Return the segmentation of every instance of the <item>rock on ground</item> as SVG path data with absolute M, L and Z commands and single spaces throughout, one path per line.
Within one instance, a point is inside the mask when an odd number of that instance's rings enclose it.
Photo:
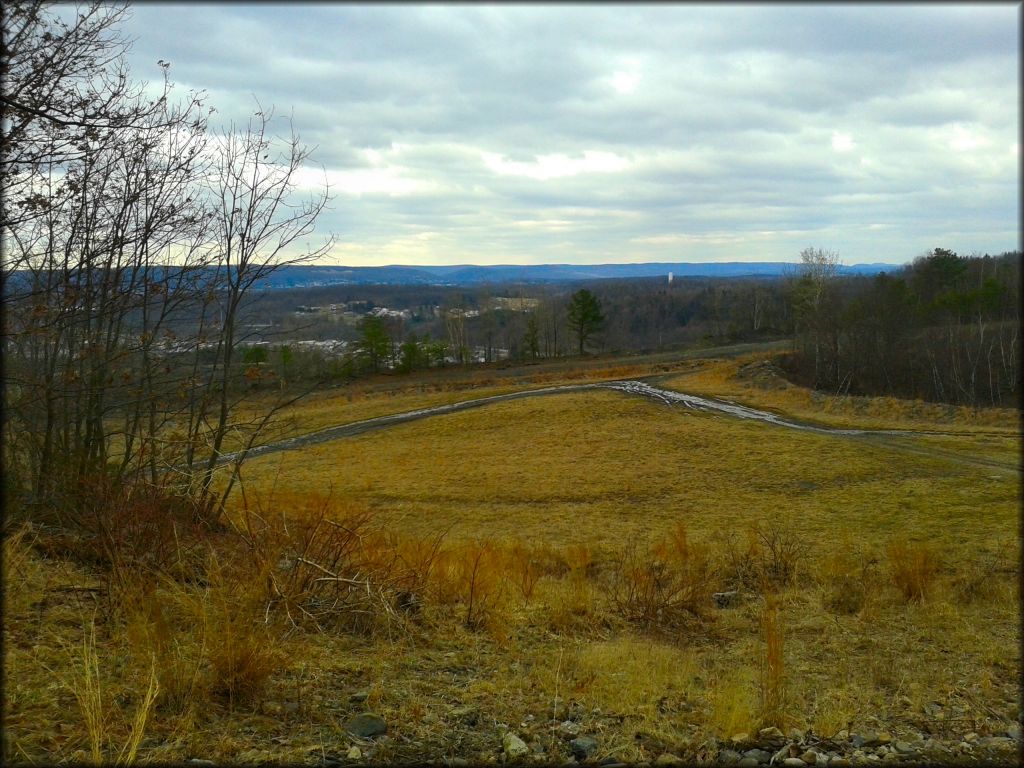
M 366 712 L 358 715 L 349 720 L 345 727 L 346 731 L 355 736 L 361 738 L 371 738 L 386 734 L 387 730 L 387 725 L 383 718 L 376 714 L 370 712 Z

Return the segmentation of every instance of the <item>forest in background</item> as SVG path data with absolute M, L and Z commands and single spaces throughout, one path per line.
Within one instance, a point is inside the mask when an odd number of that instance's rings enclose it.
M 796 381 L 832 394 L 887 395 L 974 406 L 1019 404 L 1020 316 L 1020 252 L 963 256 L 939 247 L 899 269 L 871 276 L 839 274 L 837 253 L 809 247 L 791 276 L 772 278 L 636 278 L 550 284 L 511 283 L 479 286 L 355 285 L 269 291 L 254 298 L 253 315 L 275 323 L 249 338 L 276 339 L 276 349 L 260 357 L 272 367 L 283 358 L 293 362 L 278 374 L 340 382 L 386 369 L 405 371 L 459 362 L 460 350 L 479 349 L 482 362 L 524 363 L 578 354 L 567 310 L 572 294 L 586 289 L 599 300 L 603 322 L 587 343 L 587 353 L 623 354 L 670 350 L 689 345 L 794 339 L 794 349 L 781 362 Z M 287 340 L 344 339 L 351 343 L 345 355 L 333 355 L 289 344 Z M 364 318 L 347 324 L 325 309 L 330 306 L 355 307 Z M 296 312 L 298 306 L 325 308 L 321 313 Z M 391 315 L 365 316 L 375 310 L 391 310 Z

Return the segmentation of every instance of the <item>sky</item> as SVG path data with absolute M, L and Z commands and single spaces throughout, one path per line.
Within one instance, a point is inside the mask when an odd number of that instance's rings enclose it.
M 328 183 L 333 200 L 309 240 L 313 248 L 331 232 L 338 240 L 322 263 L 353 265 L 795 261 L 806 246 L 836 250 L 842 263 L 906 262 L 938 246 L 966 254 L 1020 249 L 1020 7 L 1014 4 L 852 5 L 320 4 L 138 4 L 122 30 L 134 41 L 129 59 L 135 79 L 160 81 L 163 59 L 177 88 L 206 90 L 213 128 L 245 123 L 260 103 L 291 119 L 303 142 L 315 149 L 297 179 L 305 189 Z

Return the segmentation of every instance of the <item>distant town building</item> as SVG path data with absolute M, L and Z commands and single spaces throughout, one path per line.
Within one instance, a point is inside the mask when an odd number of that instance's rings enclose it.
M 375 317 L 384 318 L 402 318 L 407 319 L 411 318 L 411 311 L 407 309 L 401 310 L 395 310 L 384 307 L 376 307 L 367 314 Z
M 513 311 L 529 311 L 535 309 L 539 304 L 539 299 L 535 298 L 517 297 L 493 297 L 492 301 L 494 309 L 501 309 Z

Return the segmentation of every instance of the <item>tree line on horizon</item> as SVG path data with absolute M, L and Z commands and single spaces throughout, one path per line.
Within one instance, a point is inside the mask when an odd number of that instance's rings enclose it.
M 592 353 L 654 352 L 695 345 L 794 339 L 793 350 L 780 361 L 797 382 L 833 394 L 876 394 L 968 405 L 1011 405 L 1019 401 L 1020 252 L 963 256 L 939 247 L 896 270 L 871 276 L 840 274 L 836 252 L 810 247 L 801 254 L 800 268 L 786 278 L 755 278 L 613 279 L 588 282 L 587 287 L 520 285 L 447 288 L 408 286 L 356 286 L 276 293 L 273 300 L 283 315 L 298 294 L 349 300 L 360 296 L 364 303 L 409 310 L 411 320 L 366 317 L 351 336 L 351 351 L 340 360 L 307 360 L 308 368 L 339 382 L 386 370 L 404 372 L 470 362 L 470 348 L 482 349 L 484 362 L 526 363 Z M 488 307 L 494 294 L 530 295 L 537 305 L 527 312 Z M 338 325 L 312 323 L 292 331 L 338 335 Z M 584 296 L 593 313 L 581 339 L 577 316 Z

